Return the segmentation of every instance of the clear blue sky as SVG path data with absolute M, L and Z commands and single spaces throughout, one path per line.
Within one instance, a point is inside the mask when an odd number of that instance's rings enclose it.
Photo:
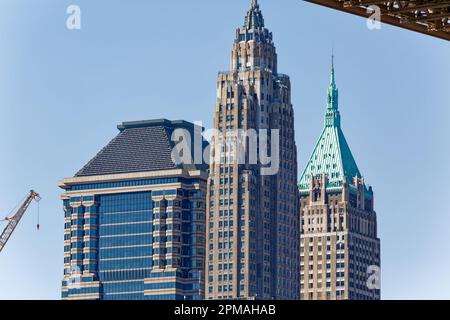
M 116 125 L 122 121 L 158 118 L 203 120 L 206 127 L 211 126 L 215 101 L 216 72 L 229 69 L 231 48 L 236 28 L 241 25 L 250 0 L 194 0 L 190 1 L 118 0 L 1 0 L 0 8 L 0 215 L 6 215 L 31 187 L 42 193 L 41 212 L 41 231 L 36 232 L 36 206 L 32 206 L 0 257 L 0 299 L 59 299 L 63 259 L 63 214 L 58 180 L 71 176 L 117 133 Z M 260 0 L 267 26 L 273 32 L 279 55 L 279 71 L 291 75 L 299 161 L 299 168 L 303 168 L 322 129 L 330 65 L 330 48 L 335 47 L 337 80 L 339 86 L 343 128 L 361 171 L 374 188 L 382 248 L 382 291 L 384 299 L 450 298 L 450 201 L 450 141 L 450 43 L 385 25 L 379 31 L 368 31 L 363 19 L 297 0 Z M 66 7 L 74 2 L 82 8 L 82 31 L 66 30 Z

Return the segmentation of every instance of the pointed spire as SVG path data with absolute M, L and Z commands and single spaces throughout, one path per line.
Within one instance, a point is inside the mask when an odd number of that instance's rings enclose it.
M 331 76 L 330 85 L 335 86 L 336 86 L 335 81 L 335 77 L 334 60 L 334 48 L 332 51 L 332 59 L 331 72 Z
M 326 126 L 340 126 L 340 116 L 338 108 L 338 100 L 339 94 L 336 83 L 335 78 L 334 54 L 334 49 L 332 53 L 331 75 L 330 80 L 330 84 L 328 90 L 327 112 L 326 115 Z
M 365 197 L 373 198 L 373 191 L 366 188 L 360 172 L 341 128 L 341 117 L 338 108 L 338 91 L 335 80 L 335 67 L 334 54 L 333 52 L 331 64 L 331 79 L 328 91 L 328 103 L 326 111 L 325 123 L 325 127 L 321 135 L 302 175 L 299 185 L 300 192 L 308 194 L 312 187 L 312 178 L 318 175 L 326 176 L 328 180 L 325 188 L 332 188 L 333 192 L 338 188 L 342 188 L 347 191 L 349 186 L 358 187 L 364 190 Z
M 338 110 L 338 90 L 336 85 L 335 76 L 334 57 L 334 53 L 333 51 L 332 56 L 331 75 L 330 80 L 330 84 L 328 90 L 328 109 Z
M 264 20 L 260 8 L 259 10 L 259 5 L 257 0 L 252 0 L 251 2 L 251 6 L 247 13 L 245 21 L 245 27 L 248 29 L 254 29 L 263 28 L 264 26 Z

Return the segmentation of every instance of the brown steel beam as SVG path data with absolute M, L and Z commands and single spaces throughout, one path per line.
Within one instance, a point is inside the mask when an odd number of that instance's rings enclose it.
M 440 27 L 443 29 L 438 31 L 432 31 L 438 27 L 430 24 L 428 27 L 425 23 L 426 21 L 418 23 L 402 23 L 405 17 L 404 15 L 400 17 L 393 16 L 395 13 L 390 14 L 382 11 L 381 18 L 381 22 L 385 23 L 406 29 L 428 35 L 449 41 L 450 41 L 450 32 L 448 32 L 449 26 Z M 317 4 L 341 11 L 352 14 L 367 18 L 371 17 L 373 13 L 367 13 L 367 10 L 359 5 L 357 6 L 344 6 L 344 1 L 340 0 L 303 0 L 308 2 Z M 390 1 L 370 1 L 371 3 L 376 2 L 379 4 L 385 3 Z M 411 6 L 411 10 L 406 12 L 413 12 L 414 10 Z M 433 2 L 431 5 L 438 4 Z M 368 3 L 369 1 L 363 1 Z
M 447 21 L 450 17 L 450 12 L 442 14 L 434 14 L 423 16 L 422 16 L 415 18 L 415 21 L 422 21 L 439 20 L 447 19 Z
M 441 8 L 450 7 L 450 1 L 441 1 L 443 2 L 423 5 L 417 5 L 413 7 L 407 7 L 400 9 L 392 9 L 388 11 L 392 13 L 396 14 L 408 12 L 412 12 L 417 10 L 434 9 Z
M 384 0 L 372 1 L 366 1 L 344 0 L 338 0 L 338 2 L 342 2 L 344 3 L 344 7 L 351 6 L 366 6 L 375 5 L 384 4 L 389 1 Z

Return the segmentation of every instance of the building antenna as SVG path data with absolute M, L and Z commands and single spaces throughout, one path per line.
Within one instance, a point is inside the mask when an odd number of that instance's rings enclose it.
M 334 69 L 334 57 L 335 59 L 334 50 L 334 45 L 332 48 L 332 69 Z

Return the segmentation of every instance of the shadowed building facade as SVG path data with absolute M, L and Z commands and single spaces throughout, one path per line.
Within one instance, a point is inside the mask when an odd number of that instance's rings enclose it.
M 214 116 L 214 126 L 225 141 L 238 130 L 245 132 L 266 132 L 268 137 L 267 153 L 272 156 L 271 168 L 276 167 L 275 172 L 265 172 L 266 164 L 261 161 L 261 144 L 252 151 L 249 142 L 244 140 L 244 163 L 226 157 L 235 151 L 236 143 L 218 147 L 216 140 L 211 142 L 213 156 L 221 161 L 213 161 L 210 167 L 210 178 L 208 183 L 207 226 L 206 299 L 299 299 L 299 230 L 297 172 L 297 151 L 295 141 L 293 108 L 291 104 L 291 84 L 288 76 L 278 73 L 277 66 L 277 55 L 271 32 L 265 28 L 263 16 L 256 0 L 253 0 L 245 18 L 244 26 L 237 30 L 232 52 L 231 71 L 219 73 L 217 81 L 217 101 Z M 272 143 L 276 131 L 280 134 L 278 149 Z M 258 152 L 260 161 L 249 161 Z M 263 139 L 260 134 L 253 142 L 259 142 Z
M 328 101 L 325 120 L 325 126 L 300 180 L 301 251 L 300 255 L 301 283 L 301 299 L 310 300 L 333 300 L 348 299 L 357 300 L 380 299 L 380 291 L 377 280 L 380 263 L 380 241 L 377 236 L 377 220 L 374 208 L 374 197 L 372 188 L 367 188 L 341 129 L 341 117 L 338 108 L 338 91 L 335 81 L 334 63 L 328 93 Z
M 154 120 L 125 123 L 119 126 L 120 133 L 72 178 L 65 179 L 59 184 L 65 191 L 62 196 L 65 216 L 64 251 L 64 278 L 62 284 L 62 299 L 75 299 L 130 300 L 134 299 L 171 300 L 194 300 L 203 299 L 205 246 L 205 204 L 207 177 L 205 165 L 176 165 L 171 154 L 174 146 L 171 137 L 175 129 L 184 129 L 193 137 L 199 128 L 190 123 L 182 121 Z

